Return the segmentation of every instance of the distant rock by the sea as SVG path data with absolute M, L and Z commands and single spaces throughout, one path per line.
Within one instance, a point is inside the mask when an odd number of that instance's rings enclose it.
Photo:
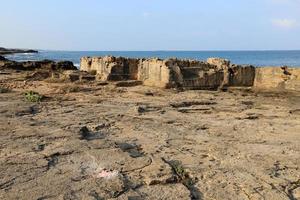
M 73 65 L 73 63 L 69 61 L 61 61 L 57 62 L 50 60 L 34 61 L 20 62 L 12 61 L 7 59 L 2 56 L 0 56 L 0 69 L 4 69 L 21 70 L 29 71 L 32 70 L 44 69 L 51 70 L 63 70 L 61 71 L 68 70 L 77 70 L 77 67 Z
M 0 48 L 0 55 L 4 55 L 18 53 L 38 53 L 38 51 L 30 49 L 9 49 L 1 47 Z
M 8 60 L 4 57 L 0 55 L 0 61 L 5 61 Z

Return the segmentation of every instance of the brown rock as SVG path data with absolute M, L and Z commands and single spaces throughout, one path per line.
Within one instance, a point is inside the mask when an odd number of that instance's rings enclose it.
M 130 80 L 141 81 L 143 85 L 164 88 L 204 89 L 212 90 L 221 89 L 225 89 L 228 87 L 245 87 L 266 88 L 296 90 L 300 85 L 299 80 L 300 69 L 283 67 L 283 68 L 276 67 L 268 68 L 258 68 L 251 66 L 231 65 L 229 60 L 217 58 L 210 58 L 205 62 L 194 60 L 187 60 L 171 59 L 163 60 L 155 58 L 147 59 L 136 59 L 106 56 L 107 57 L 85 57 L 81 59 L 81 70 L 91 72 L 95 72 L 101 81 L 119 81 Z
M 286 68 L 272 67 L 264 67 L 262 68 L 257 68 L 255 73 L 255 77 L 254 86 L 257 89 L 265 89 L 294 90 L 300 90 L 300 69 L 298 68 L 290 68 L 284 67 Z

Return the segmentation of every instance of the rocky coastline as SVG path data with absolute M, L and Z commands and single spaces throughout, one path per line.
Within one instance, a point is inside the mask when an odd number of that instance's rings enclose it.
M 83 57 L 81 60 L 81 65 L 80 69 L 83 71 L 92 72 L 96 74 L 97 79 L 105 81 L 132 80 L 141 81 L 146 86 L 151 86 L 161 88 L 174 88 L 211 90 L 221 89 L 225 89 L 229 87 L 251 87 L 259 89 L 274 90 L 274 89 L 291 90 L 300 90 L 300 68 L 280 67 L 257 67 L 249 65 L 247 66 L 232 64 L 229 60 L 217 58 L 210 58 L 206 61 L 188 60 L 170 59 L 162 60 L 157 58 L 143 59 L 126 58 L 122 57 L 104 56 L 106 57 Z
M 37 50 L 27 49 L 11 49 L 0 47 L 0 55 L 16 54 L 17 53 L 38 53 L 38 51 Z
M 89 199 L 94 200 L 103 199 L 130 200 L 149 199 L 182 200 L 199 199 L 300 199 L 300 112 L 299 69 L 286 67 L 273 67 L 258 68 L 251 66 L 240 66 L 232 64 L 228 61 L 214 58 L 207 61 L 144 59 L 135 59 L 109 56 L 93 58 L 82 58 L 80 71 L 69 61 L 56 62 L 47 60 L 41 61 L 19 62 L 11 61 L 0 56 L 0 199 L 62 199 Z

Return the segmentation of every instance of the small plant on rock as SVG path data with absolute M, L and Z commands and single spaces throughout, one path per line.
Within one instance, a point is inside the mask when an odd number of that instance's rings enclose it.
M 25 98 L 26 101 L 33 102 L 40 102 L 44 97 L 38 93 L 33 91 L 29 91 L 24 94 Z

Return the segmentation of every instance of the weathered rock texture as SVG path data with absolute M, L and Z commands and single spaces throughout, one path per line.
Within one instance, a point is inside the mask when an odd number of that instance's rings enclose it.
M 98 78 L 98 79 L 103 80 L 112 80 L 116 81 L 117 80 L 135 80 L 137 79 L 138 69 L 138 64 L 139 60 L 137 59 L 125 58 L 121 57 L 115 58 L 117 57 L 111 57 L 107 56 L 107 57 L 100 58 L 102 57 L 93 57 L 95 58 L 86 57 L 82 58 L 81 61 L 82 70 L 84 71 L 93 72 L 93 71 L 97 72 Z
M 50 78 L 73 81 L 95 80 L 95 76 L 93 76 L 86 72 L 81 72 L 74 66 L 72 62 L 68 61 L 63 61 L 55 62 L 50 60 L 36 61 L 18 62 L 9 60 L 4 58 L 0 56 L 0 71 L 5 71 L 5 70 L 22 72 L 23 71 L 27 73 L 26 78 L 29 80 L 44 80 Z
M 251 66 L 232 65 L 228 60 L 217 58 L 210 58 L 205 62 L 193 60 L 185 60 L 171 59 L 163 60 L 151 58 L 152 59 L 137 59 L 107 56 L 105 57 L 96 57 L 92 58 L 88 57 L 83 57 L 81 60 L 81 70 L 84 71 L 96 73 L 98 78 L 103 81 L 135 80 L 142 81 L 145 86 L 153 86 L 163 88 L 172 88 L 179 87 L 187 89 L 215 89 L 233 86 L 234 87 L 252 87 L 259 89 L 280 89 L 299 90 L 300 80 L 300 69 L 283 67 L 258 68 Z
M 34 70 L 44 69 L 51 70 L 77 70 L 77 69 L 73 64 L 73 63 L 69 61 L 65 61 L 55 62 L 50 60 L 36 61 L 18 62 L 12 61 L 5 59 L 1 59 L 0 57 L 0 69 L 4 69 L 21 70 L 29 70 L 27 71 Z
M 263 68 L 256 68 L 254 87 L 258 88 L 267 89 L 275 89 L 296 90 L 300 91 L 300 68 L 274 67 L 267 67 Z

